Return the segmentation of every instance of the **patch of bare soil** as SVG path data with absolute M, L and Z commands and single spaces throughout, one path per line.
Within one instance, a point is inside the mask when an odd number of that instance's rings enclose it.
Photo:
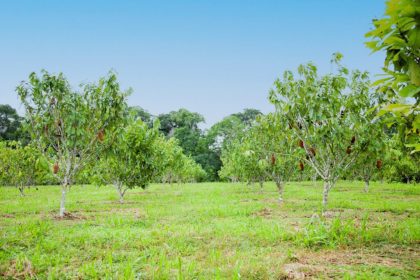
M 320 267 L 310 266 L 311 265 L 306 265 L 299 263 L 291 263 L 284 265 L 283 269 L 285 274 L 285 279 L 311 279 L 318 275 L 323 274 L 321 275 L 327 276 L 324 274 L 326 274 L 324 270 Z
M 0 277 L 1 276 L 5 278 L 18 279 L 22 279 L 35 278 L 36 274 L 34 269 L 30 261 L 29 260 L 25 260 L 22 264 L 18 264 L 16 260 L 12 260 L 6 271 L 0 273 Z
M 256 212 L 255 211 L 252 215 L 254 216 L 265 217 L 270 217 L 272 215 L 273 211 L 271 209 L 267 208 L 264 208 L 260 210 Z
M 377 265 L 395 268 L 406 268 L 414 270 L 416 269 L 414 262 L 420 258 L 420 248 L 406 248 L 388 246 L 378 249 L 364 249 L 342 250 L 331 251 L 329 250 L 315 252 L 309 251 L 301 252 L 296 258 L 295 262 L 284 265 L 283 269 L 287 276 L 287 279 L 309 279 L 321 276 L 327 279 L 337 277 L 337 272 L 345 268 L 336 268 L 339 267 L 365 265 Z
M 1 214 L 0 217 L 5 218 L 14 218 L 15 216 L 11 214 Z
M 53 215 L 53 218 L 56 220 L 86 220 L 87 218 L 87 217 L 79 213 L 76 214 L 76 213 L 65 212 L 63 217 L 61 217 L 58 215 Z
M 126 214 L 134 216 L 136 218 L 141 219 L 146 218 L 146 216 L 140 209 L 136 208 L 124 208 L 120 209 L 112 209 L 109 211 L 107 211 L 107 213 L 111 213 Z

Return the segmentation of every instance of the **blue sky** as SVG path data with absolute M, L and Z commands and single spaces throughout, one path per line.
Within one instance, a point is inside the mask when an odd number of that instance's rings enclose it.
M 366 70 L 374 74 L 380 73 L 384 57 L 381 53 L 371 55 L 364 45 L 364 35 L 370 28 L 372 18 L 383 16 L 385 4 L 383 0 L 247 0 L 169 1 L 108 1 L 64 0 L 60 1 L 0 0 L 0 103 L 10 104 L 23 112 L 14 90 L 19 82 L 26 79 L 30 72 L 45 69 L 54 73 L 63 72 L 74 87 L 83 82 L 91 82 L 106 74 L 111 68 L 117 72 L 123 88 L 131 87 L 134 91 L 129 100 L 130 105 L 139 105 L 154 114 L 171 111 L 182 107 L 203 114 L 207 122 L 206 127 L 220 120 L 226 115 L 240 111 L 245 108 L 256 108 L 266 112 L 273 109 L 267 99 L 267 93 L 275 79 L 286 69 L 296 69 L 299 64 L 312 61 L 324 72 L 330 71 L 329 61 L 332 53 L 338 51 L 344 54 L 344 62 L 348 67 Z

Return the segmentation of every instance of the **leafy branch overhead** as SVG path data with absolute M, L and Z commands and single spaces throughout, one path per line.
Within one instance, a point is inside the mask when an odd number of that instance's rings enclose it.
M 414 151 L 420 151 L 420 39 L 420 2 L 416 0 L 388 0 L 384 18 L 373 20 L 374 29 L 367 33 L 366 37 L 371 39 L 365 44 L 374 52 L 385 51 L 386 55 L 384 66 L 385 78 L 380 79 L 373 83 L 387 98 L 385 104 L 382 108 L 384 112 L 391 112 L 395 117 L 393 122 L 399 124 L 402 136 L 404 137 L 408 147 L 414 148 Z M 395 95 L 402 98 L 409 98 L 407 103 L 401 103 L 401 100 L 395 99 Z

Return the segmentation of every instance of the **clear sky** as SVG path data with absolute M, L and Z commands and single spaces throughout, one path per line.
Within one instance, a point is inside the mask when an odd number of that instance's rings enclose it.
M 45 69 L 54 73 L 63 72 L 74 87 L 83 82 L 93 82 L 113 68 L 117 72 L 123 88 L 131 87 L 134 91 L 129 100 L 130 105 L 138 105 L 155 114 L 183 108 L 201 113 L 206 119 L 208 126 L 220 120 L 226 115 L 240 111 L 245 108 L 256 108 L 266 112 L 271 111 L 272 107 L 267 100 L 267 93 L 273 82 L 286 69 L 296 69 L 298 64 L 313 61 L 323 73 L 330 70 L 329 61 L 332 53 L 338 51 L 344 54 L 344 65 L 379 74 L 384 58 L 383 54 L 372 54 L 364 45 L 364 35 L 370 28 L 372 18 L 383 16 L 385 0 L 222 0 L 158 1 L 54 0 L 0 0 L 0 104 L 8 103 L 23 113 L 14 90 L 20 81 L 27 79 L 29 72 Z

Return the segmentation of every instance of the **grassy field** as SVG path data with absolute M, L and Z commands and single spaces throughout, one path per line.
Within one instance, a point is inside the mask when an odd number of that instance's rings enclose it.
M 373 279 L 415 279 L 420 277 L 420 185 L 386 184 L 373 183 L 369 194 L 363 193 L 363 182 L 339 182 L 330 195 L 329 211 L 322 217 L 318 214 L 321 206 L 321 183 L 304 182 L 287 184 L 285 194 L 285 204 L 278 205 L 275 185 L 267 182 L 262 193 L 257 186 L 247 186 L 243 184 L 211 183 L 176 185 L 154 185 L 146 190 L 129 190 L 124 204 L 119 204 L 115 190 L 109 187 L 74 186 L 68 196 L 68 210 L 71 214 L 65 219 L 57 219 L 60 192 L 59 187 L 48 186 L 27 190 L 27 197 L 20 197 L 18 191 L 12 188 L 0 188 L 0 278 L 77 279 L 289 279 L 316 278 Z

